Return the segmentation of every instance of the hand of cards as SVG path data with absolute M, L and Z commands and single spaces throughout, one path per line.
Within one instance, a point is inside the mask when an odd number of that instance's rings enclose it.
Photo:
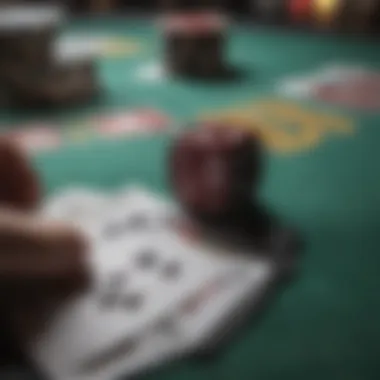
M 221 253 L 213 246 L 206 245 L 191 231 L 191 224 L 176 206 L 140 187 L 129 187 L 111 196 L 84 189 L 71 189 L 57 195 L 48 202 L 42 212 L 43 217 L 58 219 L 73 223 L 87 235 L 90 242 L 89 262 L 94 280 L 90 289 L 64 306 L 52 317 L 44 330 L 27 348 L 33 361 L 48 378 L 54 380 L 110 380 L 122 375 L 131 376 L 147 370 L 180 356 L 193 353 L 200 349 L 211 348 L 229 331 L 237 318 L 255 305 L 272 283 L 277 273 L 275 262 L 252 254 L 249 258 L 239 255 L 239 252 Z

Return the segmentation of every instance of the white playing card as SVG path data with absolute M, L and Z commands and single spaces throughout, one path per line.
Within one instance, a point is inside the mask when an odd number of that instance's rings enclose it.
M 74 187 L 74 186 L 65 189 L 55 194 L 46 202 L 41 211 L 44 216 L 70 220 L 75 220 L 93 212 L 97 213 L 97 210 L 93 211 L 92 208 L 95 207 L 95 209 L 101 208 L 108 200 L 107 196 L 99 191 L 95 190 L 91 190 L 81 187 Z M 85 219 L 84 222 L 88 220 Z
M 109 350 L 111 346 L 117 345 L 121 342 L 144 335 L 148 326 L 159 320 L 181 300 L 184 294 L 192 292 L 216 273 L 222 270 L 221 266 L 207 265 L 204 260 L 190 252 L 191 247 L 185 247 L 179 239 L 160 230 L 150 230 L 146 235 L 132 234 L 118 235 L 110 240 L 100 236 L 92 243 L 91 261 L 94 273 L 95 285 L 89 292 L 61 310 L 42 336 L 29 348 L 38 364 L 54 379 L 81 379 L 87 376 L 82 370 L 78 372 L 78 368 L 84 365 L 91 358 Z M 98 370 L 100 379 L 107 379 L 111 372 L 114 376 L 128 372 L 139 365 L 137 352 L 135 357 L 129 361 L 124 356 L 117 362 Z M 107 283 L 114 274 L 121 277 L 113 290 L 107 295 Z M 147 354 L 140 354 L 148 362 Z M 120 222 L 124 225 L 124 215 Z M 165 354 L 163 350 L 159 357 Z
M 91 356 L 79 366 L 77 373 L 80 375 L 69 378 L 75 380 L 96 380 L 113 379 L 120 376 L 127 378 L 138 373 L 146 372 L 165 362 L 174 355 L 181 351 L 178 350 L 184 342 L 178 340 L 177 332 L 175 330 L 165 331 L 154 328 L 154 326 L 149 326 L 141 334 L 134 336 L 130 336 L 117 342 L 108 350 L 104 350 L 97 354 Z
M 196 312 L 189 312 L 188 316 L 184 313 L 181 325 L 181 334 L 186 336 L 186 351 L 201 345 L 205 346 L 213 343 L 214 337 L 221 337 L 221 332 L 227 324 L 233 320 L 237 321 L 236 315 L 239 311 L 241 315 L 244 309 L 248 309 L 247 304 L 254 307 L 270 288 L 277 274 L 277 263 L 267 259 L 263 259 L 261 255 L 257 255 L 253 252 L 249 252 L 249 258 L 241 252 L 226 252 L 216 245 L 205 245 L 203 241 L 190 243 L 187 239 L 182 239 L 178 230 L 174 230 L 171 225 L 165 223 L 161 227 L 165 229 L 167 233 L 176 235 L 181 241 L 183 246 L 191 245 L 193 247 L 192 254 L 202 259 L 206 265 L 218 267 L 224 266 L 225 270 L 220 272 L 192 294 L 186 294 L 180 304 L 193 303 L 199 300 Z M 133 204 L 138 208 L 141 204 L 145 210 L 149 210 L 153 219 L 164 220 L 170 220 L 170 218 L 184 218 L 180 210 L 172 203 L 162 197 L 149 192 L 137 186 L 130 192 L 130 196 L 133 200 Z M 175 310 L 170 312 L 179 318 L 181 305 L 176 305 Z
M 181 336 L 185 336 L 186 343 L 182 350 L 189 351 L 201 347 L 213 345 L 225 335 L 227 325 L 231 326 L 233 322 L 239 322 L 238 314 L 245 314 L 256 305 L 271 287 L 277 273 L 277 263 L 271 260 L 262 258 L 262 255 L 255 255 L 255 252 L 249 252 L 249 258 L 241 252 L 222 252 L 219 246 L 207 245 L 202 242 L 190 242 L 178 236 L 178 231 L 173 230 L 170 225 L 166 225 L 167 232 L 176 235 L 182 242 L 181 244 L 185 246 L 190 244 L 193 248 L 192 254 L 203 259 L 206 265 L 226 268 L 211 278 L 192 293 L 184 295 L 183 299 L 170 313 L 181 320 L 180 324 Z M 145 208 L 150 208 L 152 214 L 156 213 L 163 215 L 162 220 L 172 217 L 185 218 L 174 204 L 163 198 L 148 192 L 142 188 L 137 187 L 130 194 L 134 205 L 144 204 Z M 190 304 L 187 314 L 180 310 Z
M 313 88 L 314 82 L 314 78 L 310 77 L 300 77 L 298 78 L 293 78 L 287 79 L 280 83 L 277 88 L 280 94 L 287 96 L 293 97 L 297 97 L 308 96 L 311 92 Z
M 106 213 L 109 208 L 110 200 L 108 196 L 100 191 L 92 189 L 92 190 L 81 187 L 73 187 L 67 188 L 54 195 L 49 199 L 45 203 L 40 211 L 42 217 L 61 221 L 73 224 L 77 227 L 85 230 L 90 231 L 93 226 L 97 224 Z
M 198 348 L 212 345 L 236 316 L 237 311 L 242 314 L 247 305 L 255 304 L 274 278 L 274 263 L 253 257 L 247 260 L 237 252 L 222 256 L 216 247 L 204 245 L 201 241 L 191 241 L 172 225 L 172 219 L 185 218 L 174 204 L 138 186 L 124 188 L 108 197 L 100 193 L 104 203 L 95 198 L 91 212 L 96 211 L 91 225 L 86 218 L 75 219 L 91 231 L 91 256 L 89 257 L 95 280 L 94 285 L 90 291 L 64 307 L 50 322 L 45 332 L 29 348 L 33 358 L 45 373 L 53 380 L 107 380 L 123 375 L 133 375 L 157 366 L 170 359 L 190 353 Z M 58 212 L 53 202 L 46 208 L 50 214 L 67 217 L 63 201 L 58 197 Z M 76 201 L 80 198 L 76 189 L 72 197 Z M 89 201 L 89 196 L 83 190 L 85 202 Z
M 159 62 L 151 62 L 143 66 L 139 66 L 133 78 L 136 79 L 141 83 L 148 83 L 153 84 L 164 83 L 168 79 L 170 74 L 166 71 L 164 66 Z
M 90 59 L 95 59 L 102 54 L 109 39 L 107 36 L 99 36 L 80 34 L 69 34 L 58 39 L 55 45 L 54 56 L 57 62 L 62 63 L 67 63 L 78 62 Z
M 371 71 L 369 68 L 358 65 L 347 65 L 336 63 L 330 63 L 332 64 L 326 65 L 322 68 L 319 74 L 320 80 L 322 83 L 337 82 L 342 82 L 367 76 Z

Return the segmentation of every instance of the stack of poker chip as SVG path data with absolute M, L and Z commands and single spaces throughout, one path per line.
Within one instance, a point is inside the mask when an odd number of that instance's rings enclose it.
M 203 11 L 195 11 L 175 12 L 165 15 L 160 21 L 160 28 L 163 34 L 164 54 L 164 64 L 167 72 L 173 75 L 184 77 L 214 78 L 219 77 L 225 74 L 227 70 L 227 66 L 225 60 L 227 20 L 221 12 L 213 10 Z
M 371 34 L 374 33 L 378 33 L 380 30 L 380 0 L 362 0 L 358 1 L 350 0 L 346 0 L 346 6 L 344 7 L 342 20 L 343 28 L 346 32 L 365 33 Z
M 359 32 L 372 33 L 379 30 L 380 26 L 380 0 L 251 0 L 252 7 L 252 11 L 258 20 L 270 23 L 284 23 L 292 25 L 300 25 L 320 30 L 327 30 L 349 32 Z
M 336 30 L 340 28 L 343 11 L 345 4 L 345 0 L 287 0 L 288 4 L 288 16 L 291 22 L 297 24 L 309 25 L 315 28 L 323 30 Z
M 3 4 L 0 8 L 0 88 L 2 105 L 7 107 L 16 106 L 58 106 L 85 100 L 93 96 L 96 88 L 94 69 L 91 61 L 83 60 L 74 60 L 63 62 L 56 59 L 56 43 L 60 29 L 65 20 L 65 14 L 62 8 L 55 6 L 47 6 Z
M 354 33 L 373 33 L 376 29 L 376 19 L 380 11 L 380 0 L 310 0 L 311 4 L 310 8 L 312 21 L 315 26 L 324 29 L 340 31 L 347 33 L 353 32 Z

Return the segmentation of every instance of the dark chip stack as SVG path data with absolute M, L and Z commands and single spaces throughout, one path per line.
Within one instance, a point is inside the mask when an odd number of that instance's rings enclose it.
M 343 25 L 343 29 L 345 32 L 352 33 L 366 34 L 370 35 L 378 33 L 380 24 L 379 22 L 380 10 L 380 0 L 365 0 L 359 1 L 347 0 L 343 9 L 342 15 Z
M 165 65 L 169 73 L 183 77 L 213 78 L 219 77 L 226 73 L 227 67 L 225 60 L 225 54 L 227 42 L 226 27 L 226 21 L 220 9 L 220 1 L 212 0 L 198 4 L 195 2 L 181 2 L 167 0 L 164 4 L 163 9 L 167 10 L 161 24 L 164 36 L 164 55 Z
M 0 106 L 15 107 L 30 107 L 61 106 L 86 101 L 94 97 L 97 91 L 97 87 L 94 63 L 90 60 L 84 58 L 78 59 L 71 59 L 65 62 L 58 59 L 56 52 L 56 41 L 64 16 L 60 8 L 46 6 L 0 5 L 0 83 L 2 90 L 0 97 Z
M 370 36 L 378 35 L 380 31 L 380 0 L 273 0 L 249 0 L 252 17 L 257 22 L 270 25 L 280 25 L 298 28 L 302 30 L 310 30 L 348 34 L 358 34 Z
M 217 77 L 223 74 L 225 70 L 224 56 L 225 36 L 220 33 L 210 33 L 206 35 L 185 35 L 175 34 L 166 36 L 165 51 L 166 66 L 170 72 L 176 75 L 188 77 L 197 77 L 204 78 Z

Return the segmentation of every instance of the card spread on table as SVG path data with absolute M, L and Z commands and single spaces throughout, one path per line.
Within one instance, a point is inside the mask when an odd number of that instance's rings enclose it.
M 85 293 L 63 306 L 49 322 L 44 332 L 28 348 L 32 358 L 44 373 L 53 380 L 104 380 L 136 374 L 150 369 L 176 357 L 193 352 L 202 346 L 207 346 L 222 335 L 227 323 L 231 323 L 235 313 L 250 303 L 254 302 L 270 283 L 274 274 L 273 263 L 254 257 L 248 259 L 238 256 L 222 257 L 199 244 L 195 244 L 174 227 L 173 221 L 185 218 L 173 204 L 139 187 L 130 187 L 111 195 L 84 189 L 71 189 L 52 198 L 42 211 L 44 216 L 69 221 L 89 232 L 90 246 L 89 258 L 94 280 L 92 287 Z

